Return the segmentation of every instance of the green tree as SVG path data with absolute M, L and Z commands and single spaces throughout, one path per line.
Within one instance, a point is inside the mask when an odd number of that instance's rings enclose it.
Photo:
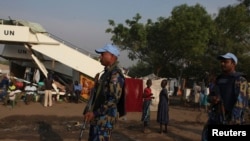
M 203 67 L 204 60 L 207 54 L 208 43 L 215 33 L 215 27 L 213 21 L 211 17 L 201 5 L 197 4 L 194 6 L 188 6 L 185 4 L 176 7 L 173 9 L 171 18 L 170 23 L 170 38 L 171 42 L 170 43 L 176 50 L 176 56 L 178 56 L 174 62 L 177 62 L 177 66 L 183 71 L 183 75 L 193 77 L 200 73 Z M 182 74 L 180 71 L 180 75 Z M 186 67 L 182 66 L 185 65 Z
M 249 57 L 245 54 L 250 51 L 250 46 L 249 42 L 250 34 L 249 35 L 250 29 L 249 27 L 250 23 L 250 19 L 249 10 L 247 6 L 243 3 L 241 3 L 237 5 L 230 5 L 226 7 L 220 9 L 218 15 L 215 19 L 214 21 L 216 25 L 216 34 L 213 38 L 209 45 L 209 50 L 208 50 L 210 55 L 214 55 L 223 54 L 227 52 L 231 52 L 235 54 L 239 59 L 238 69 L 246 73 L 248 72 L 249 74 L 248 68 L 247 66 L 243 64 L 248 64 L 245 61 L 249 60 Z M 212 65 L 213 71 L 217 70 L 218 66 Z
M 135 78 L 139 78 L 147 75 L 152 73 L 152 68 L 150 66 L 149 67 L 147 63 L 144 63 L 140 61 L 138 61 L 136 65 L 129 68 L 129 71 L 128 75 Z
M 217 31 L 218 46 L 217 50 L 220 52 L 231 51 L 237 54 L 241 54 L 247 50 L 249 50 L 249 35 L 250 27 L 249 29 L 250 18 L 248 10 L 246 6 L 241 4 L 240 5 L 234 6 L 230 6 L 223 8 L 220 9 L 219 14 L 215 20 L 215 22 L 217 26 Z
M 218 15 L 214 14 L 212 18 L 201 5 L 197 4 L 193 6 L 188 6 L 185 4 L 174 7 L 171 13 L 171 16 L 167 18 L 159 17 L 155 23 L 149 18 L 145 24 L 140 22 L 141 17 L 138 13 L 132 20 L 125 20 L 125 24 L 115 24 L 114 20 L 108 20 L 111 27 L 106 30 L 106 32 L 113 34 L 111 40 L 123 50 L 129 51 L 128 57 L 132 60 L 139 59 L 139 63 L 131 69 L 135 76 L 146 75 L 145 73 L 150 73 L 154 72 L 157 76 L 164 77 L 195 77 L 201 80 L 208 74 L 216 74 L 220 71 L 218 62 L 215 56 L 229 52 L 236 54 L 240 61 L 238 65 L 238 69 L 243 72 L 250 75 L 250 70 L 248 69 L 250 56 L 249 49 L 250 51 L 249 40 L 250 35 L 249 30 L 250 21 L 249 6 L 250 0 L 240 0 L 241 3 L 237 5 L 230 5 L 219 10 Z
M 168 18 L 159 17 L 156 22 L 152 22 L 149 18 L 146 24 L 140 23 L 141 16 L 138 14 L 131 20 L 125 20 L 126 25 L 120 24 L 116 25 L 116 23 L 112 20 L 108 20 L 111 27 L 105 31 L 113 34 L 111 40 L 116 44 L 123 50 L 129 50 L 129 59 L 138 59 L 143 62 L 149 64 L 148 66 L 152 66 L 152 71 L 158 76 L 165 75 L 165 73 L 160 70 L 166 70 L 166 68 L 170 68 L 175 70 L 168 70 L 171 72 L 175 72 L 181 75 L 183 64 L 187 65 L 191 61 L 197 60 L 197 56 L 204 55 L 211 33 L 215 30 L 213 30 L 213 23 L 211 17 L 207 13 L 203 7 L 198 4 L 194 6 L 181 5 L 174 8 L 172 12 L 172 16 Z M 173 63 L 177 67 L 170 67 Z

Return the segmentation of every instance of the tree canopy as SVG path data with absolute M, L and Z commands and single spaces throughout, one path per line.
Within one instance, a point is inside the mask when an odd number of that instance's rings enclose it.
M 202 79 L 205 73 L 216 73 L 221 70 L 218 67 L 218 63 L 216 63 L 216 56 L 227 52 L 231 52 L 237 55 L 242 60 L 239 64 L 239 68 L 246 73 L 250 73 L 246 67 L 244 67 L 247 62 L 245 62 L 249 57 L 245 54 L 250 51 L 249 40 L 249 27 L 250 23 L 249 6 L 249 0 L 245 0 L 237 5 L 230 5 L 219 10 L 218 15 L 213 15 L 208 14 L 204 7 L 198 4 L 191 6 L 184 4 L 174 7 L 169 17 L 160 17 L 154 22 L 149 18 L 146 23 L 141 23 L 142 16 L 138 13 L 131 19 L 126 19 L 124 23 L 117 23 L 113 20 L 108 20 L 110 27 L 105 31 L 112 34 L 111 40 L 115 44 L 122 50 L 128 50 L 128 57 L 132 60 L 138 60 L 138 64 L 130 68 L 131 75 L 139 77 L 145 75 L 150 72 L 155 74 L 160 77 L 198 77 Z M 145 71 L 137 71 L 143 69 Z

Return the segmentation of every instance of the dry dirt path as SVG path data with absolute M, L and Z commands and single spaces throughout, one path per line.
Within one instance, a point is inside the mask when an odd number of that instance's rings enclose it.
M 77 104 L 73 103 L 58 102 L 54 102 L 52 107 L 45 108 L 39 103 L 32 103 L 29 105 L 22 104 L 24 103 L 20 102 L 13 108 L 0 105 L 0 140 L 7 141 L 77 141 L 80 133 L 79 126 L 75 126 L 78 121 L 81 124 L 82 115 L 81 114 L 86 103 L 81 103 Z M 142 132 L 142 124 L 140 120 L 141 114 L 140 112 L 129 112 L 126 117 L 119 120 L 113 135 L 113 141 L 152 141 L 156 140 L 159 141 L 199 141 L 202 128 L 206 120 L 207 116 L 206 112 L 195 111 L 191 108 L 175 105 L 170 105 L 170 121 L 167 134 L 158 134 L 159 126 L 156 122 L 156 112 L 151 112 L 151 117 L 150 132 L 146 134 Z M 87 136 L 88 132 L 86 129 L 83 133 L 82 141 L 87 141 Z

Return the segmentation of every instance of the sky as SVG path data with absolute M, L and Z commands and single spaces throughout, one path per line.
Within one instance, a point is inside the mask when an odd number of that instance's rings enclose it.
M 191 6 L 198 3 L 206 9 L 209 14 L 214 14 L 218 13 L 219 8 L 239 3 L 235 0 L 38 0 L 2 0 L 0 7 L 0 19 L 9 19 L 9 17 L 14 20 L 23 20 L 38 23 L 48 32 L 59 37 L 64 40 L 71 43 L 76 46 L 92 53 L 95 53 L 94 49 L 103 47 L 106 43 L 112 43 L 110 39 L 112 35 L 104 31 L 109 27 L 108 20 L 110 19 L 115 21 L 115 23 L 120 23 L 124 24 L 126 19 L 132 19 L 138 12 L 142 17 L 141 22 L 145 22 L 148 19 L 155 21 L 160 17 L 169 18 L 174 7 L 184 4 Z M 126 51 L 122 51 L 119 60 L 121 66 L 126 67 L 132 66 L 137 63 L 128 59 Z

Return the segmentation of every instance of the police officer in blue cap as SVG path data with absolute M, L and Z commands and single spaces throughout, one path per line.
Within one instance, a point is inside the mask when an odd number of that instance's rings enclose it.
M 100 61 L 104 68 L 104 72 L 101 76 L 94 88 L 94 98 L 91 107 L 92 107 L 88 112 L 84 113 L 84 119 L 90 122 L 89 137 L 89 141 L 110 141 L 113 128 L 116 120 L 118 116 L 122 116 L 125 115 L 124 96 L 124 89 L 125 79 L 120 68 L 118 66 L 118 57 L 120 53 L 118 49 L 114 44 L 108 44 L 103 47 L 95 50 L 96 53 L 100 54 Z
M 215 83 L 215 85 L 211 91 L 208 97 L 208 101 L 210 104 L 210 109 L 208 120 L 203 130 L 202 135 L 202 141 L 207 141 L 208 134 L 212 132 L 208 131 L 208 125 L 237 125 L 244 124 L 244 112 L 247 106 L 248 106 L 247 99 L 247 81 L 243 76 L 243 74 L 236 71 L 236 66 L 238 62 L 238 60 L 236 56 L 232 53 L 227 53 L 223 55 L 219 55 L 217 58 L 220 62 L 221 70 L 221 74 L 217 76 Z

